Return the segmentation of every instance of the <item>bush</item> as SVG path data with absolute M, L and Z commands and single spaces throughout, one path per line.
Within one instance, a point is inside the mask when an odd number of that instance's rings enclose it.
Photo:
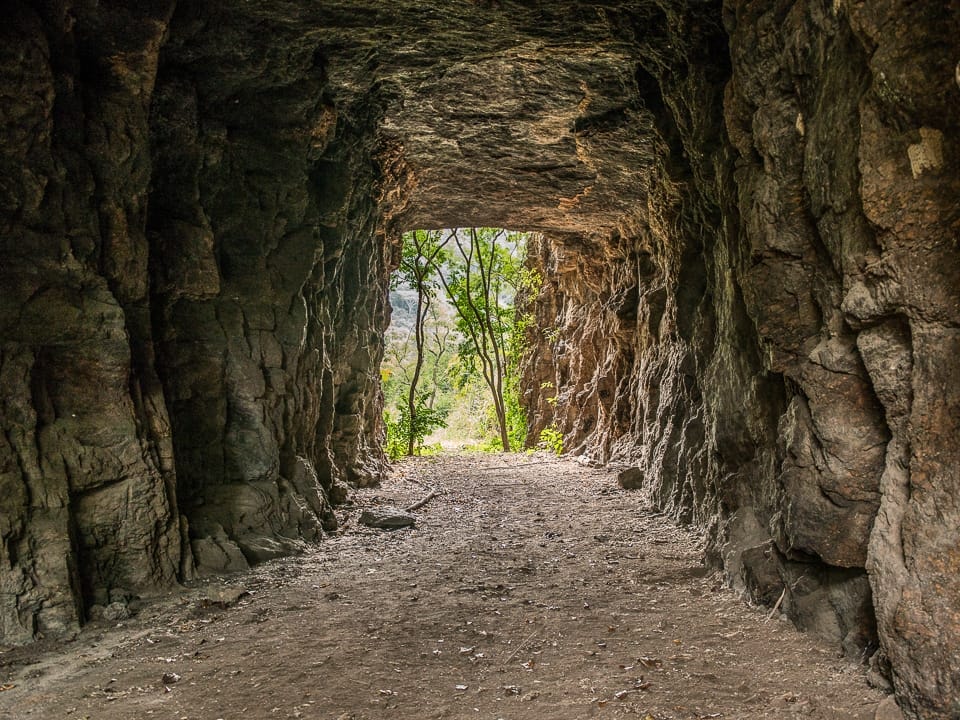
M 563 434 L 557 427 L 555 423 L 543 429 L 540 433 L 538 445 L 539 448 L 553 453 L 560 456 L 563 452 Z
M 407 455 L 409 440 L 412 433 L 414 440 L 414 454 L 420 455 L 424 447 L 423 442 L 425 438 L 438 428 L 446 427 L 446 412 L 428 407 L 425 401 L 421 399 L 418 404 L 413 425 L 406 408 L 399 409 L 395 419 L 388 410 L 384 412 L 384 420 L 387 432 L 386 451 L 391 460 L 396 460 Z
M 407 448 L 407 436 L 405 428 L 406 424 L 404 421 L 402 412 L 400 418 L 394 420 L 389 411 L 384 411 L 384 420 L 386 428 L 386 444 L 385 449 L 388 456 L 391 460 L 396 460 L 405 456 Z

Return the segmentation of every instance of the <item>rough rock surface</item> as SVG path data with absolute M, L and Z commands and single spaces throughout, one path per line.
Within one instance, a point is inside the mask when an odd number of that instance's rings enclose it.
M 960 255 L 958 5 L 900 0 L 705 0 L 422 2 L 226 3 L 215 0 L 100 5 L 9 2 L 0 48 L 0 631 L 5 643 L 75 632 L 91 608 L 153 592 L 198 572 L 219 572 L 298 550 L 334 525 L 330 502 L 343 499 L 345 483 L 368 484 L 381 472 L 378 375 L 388 276 L 400 230 L 483 223 L 541 232 L 530 259 L 544 280 L 529 306 L 537 322 L 525 378 L 533 433 L 556 422 L 570 452 L 639 467 L 648 494 L 675 518 L 707 528 L 709 559 L 760 599 L 782 605 L 798 624 L 831 637 L 852 654 L 882 649 L 907 716 L 958 716 L 960 625 L 959 449 Z
M 0 634 L 5 642 L 26 642 L 39 635 L 68 636 L 118 587 L 142 596 L 198 573 L 243 569 L 251 562 L 295 551 L 335 524 L 328 495 L 343 498 L 343 482 L 375 482 L 381 468 L 377 367 L 386 315 L 387 245 L 374 231 L 375 196 L 354 189 L 372 187 L 371 135 L 340 121 L 325 92 L 325 77 L 316 41 L 286 42 L 278 25 L 272 43 L 262 43 L 258 17 L 232 13 L 228 23 L 215 5 L 154 2 L 144 8 L 13 2 L 1 31 L 2 153 L 0 157 L 0 387 Z
M 147 592 L 172 584 L 180 569 L 182 530 L 175 496 L 173 450 L 162 388 L 153 365 L 147 274 L 149 250 L 145 232 L 146 197 L 150 181 L 149 100 L 171 5 L 158 2 L 142 9 L 106 8 L 76 15 L 54 2 L 40 12 L 30 3 L 7 3 L 0 41 L 0 149 L 0 424 L 0 634 L 6 642 L 25 642 L 38 635 L 64 636 L 76 631 L 90 605 L 108 605 L 110 591 L 117 586 Z
M 413 526 L 416 521 L 415 516 L 401 509 L 389 506 L 380 506 L 367 509 L 362 512 L 359 518 L 360 523 L 370 527 L 388 529 L 393 529 Z
M 539 410 L 531 434 L 557 421 L 568 446 L 602 461 L 627 459 L 641 466 L 652 498 L 676 516 L 711 528 L 711 554 L 758 599 L 773 604 L 785 588 L 784 609 L 798 624 L 835 638 L 849 652 L 873 652 L 878 635 L 900 699 L 910 716 L 945 718 L 959 713 L 960 679 L 954 658 L 960 639 L 960 600 L 956 452 L 958 374 L 954 354 L 960 306 L 957 241 L 960 188 L 957 149 L 960 94 L 951 70 L 957 59 L 945 51 L 960 24 L 960 7 L 906 3 L 726 2 L 724 16 L 732 66 L 722 101 L 697 104 L 707 126 L 722 115 L 726 137 L 715 143 L 698 138 L 683 118 L 703 68 L 693 68 L 679 84 L 675 65 L 658 76 L 669 111 L 658 129 L 674 118 L 683 151 L 661 159 L 679 194 L 663 203 L 644 233 L 586 253 L 548 237 L 538 244 L 530 261 L 547 279 L 531 305 L 539 330 L 526 381 L 530 403 Z
M 624 489 L 642 489 L 645 485 L 643 473 L 638 467 L 631 467 L 619 472 L 617 476 L 617 482 L 619 486 Z

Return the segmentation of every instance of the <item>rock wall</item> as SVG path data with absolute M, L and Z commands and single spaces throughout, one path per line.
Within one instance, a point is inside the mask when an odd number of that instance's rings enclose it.
M 181 525 L 175 495 L 173 453 L 164 396 L 154 366 L 147 277 L 148 244 L 144 229 L 150 173 L 148 111 L 157 60 L 171 6 L 156 2 L 148 9 L 108 9 L 76 16 L 63 6 L 34 9 L 30 4 L 8 3 L 0 44 L 3 96 L 0 149 L 0 244 L 0 388 L 0 634 L 6 642 L 25 642 L 38 635 L 62 636 L 77 629 L 88 606 L 167 586 L 177 577 L 181 554 Z
M 491 225 L 541 232 L 529 259 L 544 281 L 529 306 L 537 321 L 525 377 L 532 438 L 555 422 L 572 453 L 640 468 L 651 500 L 678 519 L 706 528 L 708 560 L 759 601 L 781 604 L 797 623 L 890 670 L 901 701 L 913 716 L 944 718 L 960 715 L 957 475 L 958 395 L 958 156 L 957 3 L 835 0 L 630 0 L 396 2 L 246 3 L 200 0 L 99 4 L 10 2 L 0 50 L 0 629 L 4 643 L 73 634 L 94 606 L 155 592 L 198 573 L 227 571 L 298 549 L 320 537 L 348 483 L 373 483 L 382 469 L 378 375 L 388 280 L 400 231 L 420 227 Z
M 161 56 L 151 115 L 154 177 L 147 231 L 156 249 L 151 268 L 152 308 L 158 363 L 171 416 L 179 501 L 188 519 L 194 559 L 202 571 L 242 569 L 249 563 L 294 552 L 336 525 L 329 500 L 345 498 L 346 482 L 363 485 L 377 480 L 383 462 L 378 443 L 380 338 L 386 321 L 387 246 L 377 233 L 370 138 L 363 124 L 375 122 L 372 99 L 358 107 L 339 107 L 329 92 L 326 64 L 315 40 L 305 39 L 274 14 L 235 14 L 227 5 L 179 3 Z
M 286 42 L 280 16 L 266 32 L 278 45 L 263 41 L 266 18 L 229 12 L 211 3 L 152 3 L 141 9 L 51 3 L 13 3 L 2 34 L 2 262 L 0 266 L 0 425 L 0 636 L 5 643 L 23 643 L 40 636 L 70 636 L 97 606 L 150 594 L 199 573 L 227 571 L 298 549 L 336 523 L 329 503 L 343 499 L 347 483 L 373 483 L 381 471 L 378 375 L 390 249 L 377 229 L 370 103 L 338 109 L 327 96 L 325 69 L 315 41 Z
M 954 658 L 958 644 L 958 522 L 955 462 L 948 437 L 957 431 L 955 339 L 958 316 L 958 84 L 947 48 L 958 29 L 960 7 L 908 3 L 728 2 L 723 10 L 732 66 L 722 101 L 694 104 L 696 77 L 711 82 L 696 62 L 677 79 L 677 64 L 656 76 L 683 146 L 662 162 L 678 194 L 654 207 L 654 222 L 589 254 L 554 239 L 540 242 L 530 262 L 548 279 L 531 307 L 539 322 L 526 382 L 529 401 L 537 410 L 530 440 L 550 421 L 558 422 L 572 451 L 641 468 L 652 501 L 680 519 L 710 527 L 708 555 L 756 598 L 773 605 L 783 592 L 783 608 L 799 625 L 836 639 L 850 655 L 870 656 L 890 669 L 903 708 L 919 717 L 955 717 L 960 679 Z M 709 134 L 696 138 L 683 114 L 688 106 L 723 122 L 726 135 L 719 149 Z M 673 131 L 658 120 L 666 146 Z

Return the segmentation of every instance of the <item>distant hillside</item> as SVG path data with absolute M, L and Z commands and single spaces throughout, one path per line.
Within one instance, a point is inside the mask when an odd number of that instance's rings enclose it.
M 389 300 L 392 310 L 390 329 L 396 332 L 409 332 L 413 330 L 417 297 L 416 290 L 402 288 L 390 291 Z

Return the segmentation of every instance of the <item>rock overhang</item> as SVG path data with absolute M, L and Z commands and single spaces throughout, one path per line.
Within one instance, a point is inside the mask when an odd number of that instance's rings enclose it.
M 299 4 L 275 2 L 229 10 L 198 4 L 197 12 L 178 11 L 183 26 L 166 52 L 182 64 L 212 66 L 202 83 L 211 115 L 223 115 L 225 125 L 248 129 L 252 118 L 268 117 L 274 136 L 294 117 L 291 138 L 295 143 L 301 117 L 317 112 L 309 103 L 329 108 L 316 133 L 326 135 L 334 125 L 376 128 L 375 160 L 382 170 L 381 201 L 391 230 L 462 225 L 493 225 L 551 233 L 609 236 L 643 205 L 652 183 L 651 169 L 671 151 L 658 132 L 656 114 L 664 109 L 659 87 L 650 74 L 670 56 L 705 50 L 721 36 L 718 2 L 644 1 L 618 3 L 597 1 L 559 7 L 525 3 L 465 2 L 440 12 L 413 1 Z M 303 85 L 313 83 L 319 96 L 310 101 Z M 223 34 L 210 31 L 222 20 Z
M 634 77 L 636 60 L 628 54 L 582 46 L 575 48 L 554 47 L 537 58 L 537 49 L 517 50 L 479 61 L 454 63 L 448 70 L 400 86 L 401 98 L 388 108 L 379 131 L 380 143 L 396 152 L 407 173 L 402 222 L 405 227 L 440 227 L 458 225 L 496 225 L 550 233 L 608 234 L 642 202 L 650 181 L 649 171 L 663 148 L 658 146 L 653 119 L 644 109 Z

